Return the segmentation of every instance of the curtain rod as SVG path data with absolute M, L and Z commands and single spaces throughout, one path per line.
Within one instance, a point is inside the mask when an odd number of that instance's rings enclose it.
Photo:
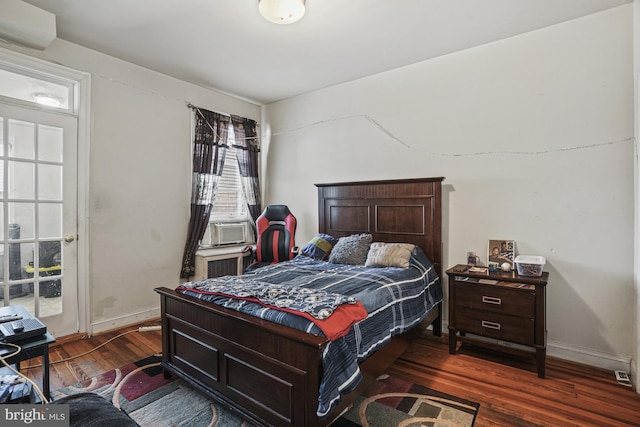
M 196 110 L 198 113 L 206 123 L 207 125 L 215 135 L 219 138 L 220 138 L 220 136 L 204 116 L 201 111 L 200 107 L 196 106 L 189 102 L 187 102 L 187 107 L 193 110 Z M 258 140 L 258 135 L 254 136 L 256 137 L 235 138 L 236 141 L 247 140 Z M 214 112 L 215 113 L 225 115 L 229 117 L 231 117 L 232 116 L 226 113 Z M 256 121 L 256 126 L 260 126 L 259 125 Z M 251 120 L 253 119 L 248 119 Z
M 187 102 L 187 107 L 194 110 L 200 111 L 201 109 L 201 107 L 199 107 L 189 102 Z M 229 117 L 233 116 L 231 114 L 217 111 L 213 111 L 208 109 L 205 110 L 211 111 L 218 114 L 224 115 Z M 202 109 L 204 109 L 203 107 Z

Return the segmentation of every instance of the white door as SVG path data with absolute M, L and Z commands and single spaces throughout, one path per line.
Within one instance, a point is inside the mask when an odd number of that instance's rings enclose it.
M 48 329 L 56 337 L 78 332 L 77 199 L 77 118 L 71 115 L 0 103 L 0 206 L 0 258 L 0 295 L 3 305 L 20 304 L 46 324 Z

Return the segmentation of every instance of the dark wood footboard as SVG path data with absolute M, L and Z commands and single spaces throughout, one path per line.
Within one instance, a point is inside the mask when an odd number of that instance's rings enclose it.
M 351 402 L 408 347 L 411 333 L 422 333 L 423 328 L 418 327 L 399 337 L 369 358 L 360 366 L 365 378 L 356 391 L 346 397 L 330 418 L 321 420 L 316 417 L 318 393 L 322 370 L 322 352 L 328 341 L 322 338 L 223 308 L 176 292 L 167 288 L 158 288 L 154 290 L 161 295 L 163 350 L 162 365 L 166 372 L 175 374 L 245 418 L 259 425 L 313 427 L 326 425 L 338 417 Z M 439 305 L 422 324 L 434 323 L 434 333 L 441 331 Z

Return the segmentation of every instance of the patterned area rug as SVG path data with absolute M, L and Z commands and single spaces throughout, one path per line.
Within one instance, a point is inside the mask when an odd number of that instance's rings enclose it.
M 117 407 L 125 411 L 142 427 L 179 426 L 197 427 L 204 426 L 231 427 L 249 427 L 254 425 L 238 418 L 178 378 L 165 379 L 160 366 L 160 357 L 154 356 L 106 373 L 86 381 L 57 390 L 52 394 L 54 399 L 73 394 L 89 391 L 99 394 L 108 399 Z M 331 427 L 407 427 L 411 426 L 426 427 L 452 426 L 457 427 L 472 427 L 480 404 L 467 401 L 389 376 L 382 376 L 356 402 L 353 407 L 334 423 Z

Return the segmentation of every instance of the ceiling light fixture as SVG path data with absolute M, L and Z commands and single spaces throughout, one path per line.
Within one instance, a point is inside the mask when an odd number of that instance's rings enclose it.
M 37 93 L 30 94 L 36 103 L 47 106 L 54 107 L 59 107 L 62 103 L 62 99 L 55 95 L 48 93 L 44 93 L 41 92 Z
M 271 22 L 279 24 L 291 24 L 301 19 L 305 13 L 305 0 L 258 0 L 259 6 L 258 8 L 261 15 L 266 19 Z

